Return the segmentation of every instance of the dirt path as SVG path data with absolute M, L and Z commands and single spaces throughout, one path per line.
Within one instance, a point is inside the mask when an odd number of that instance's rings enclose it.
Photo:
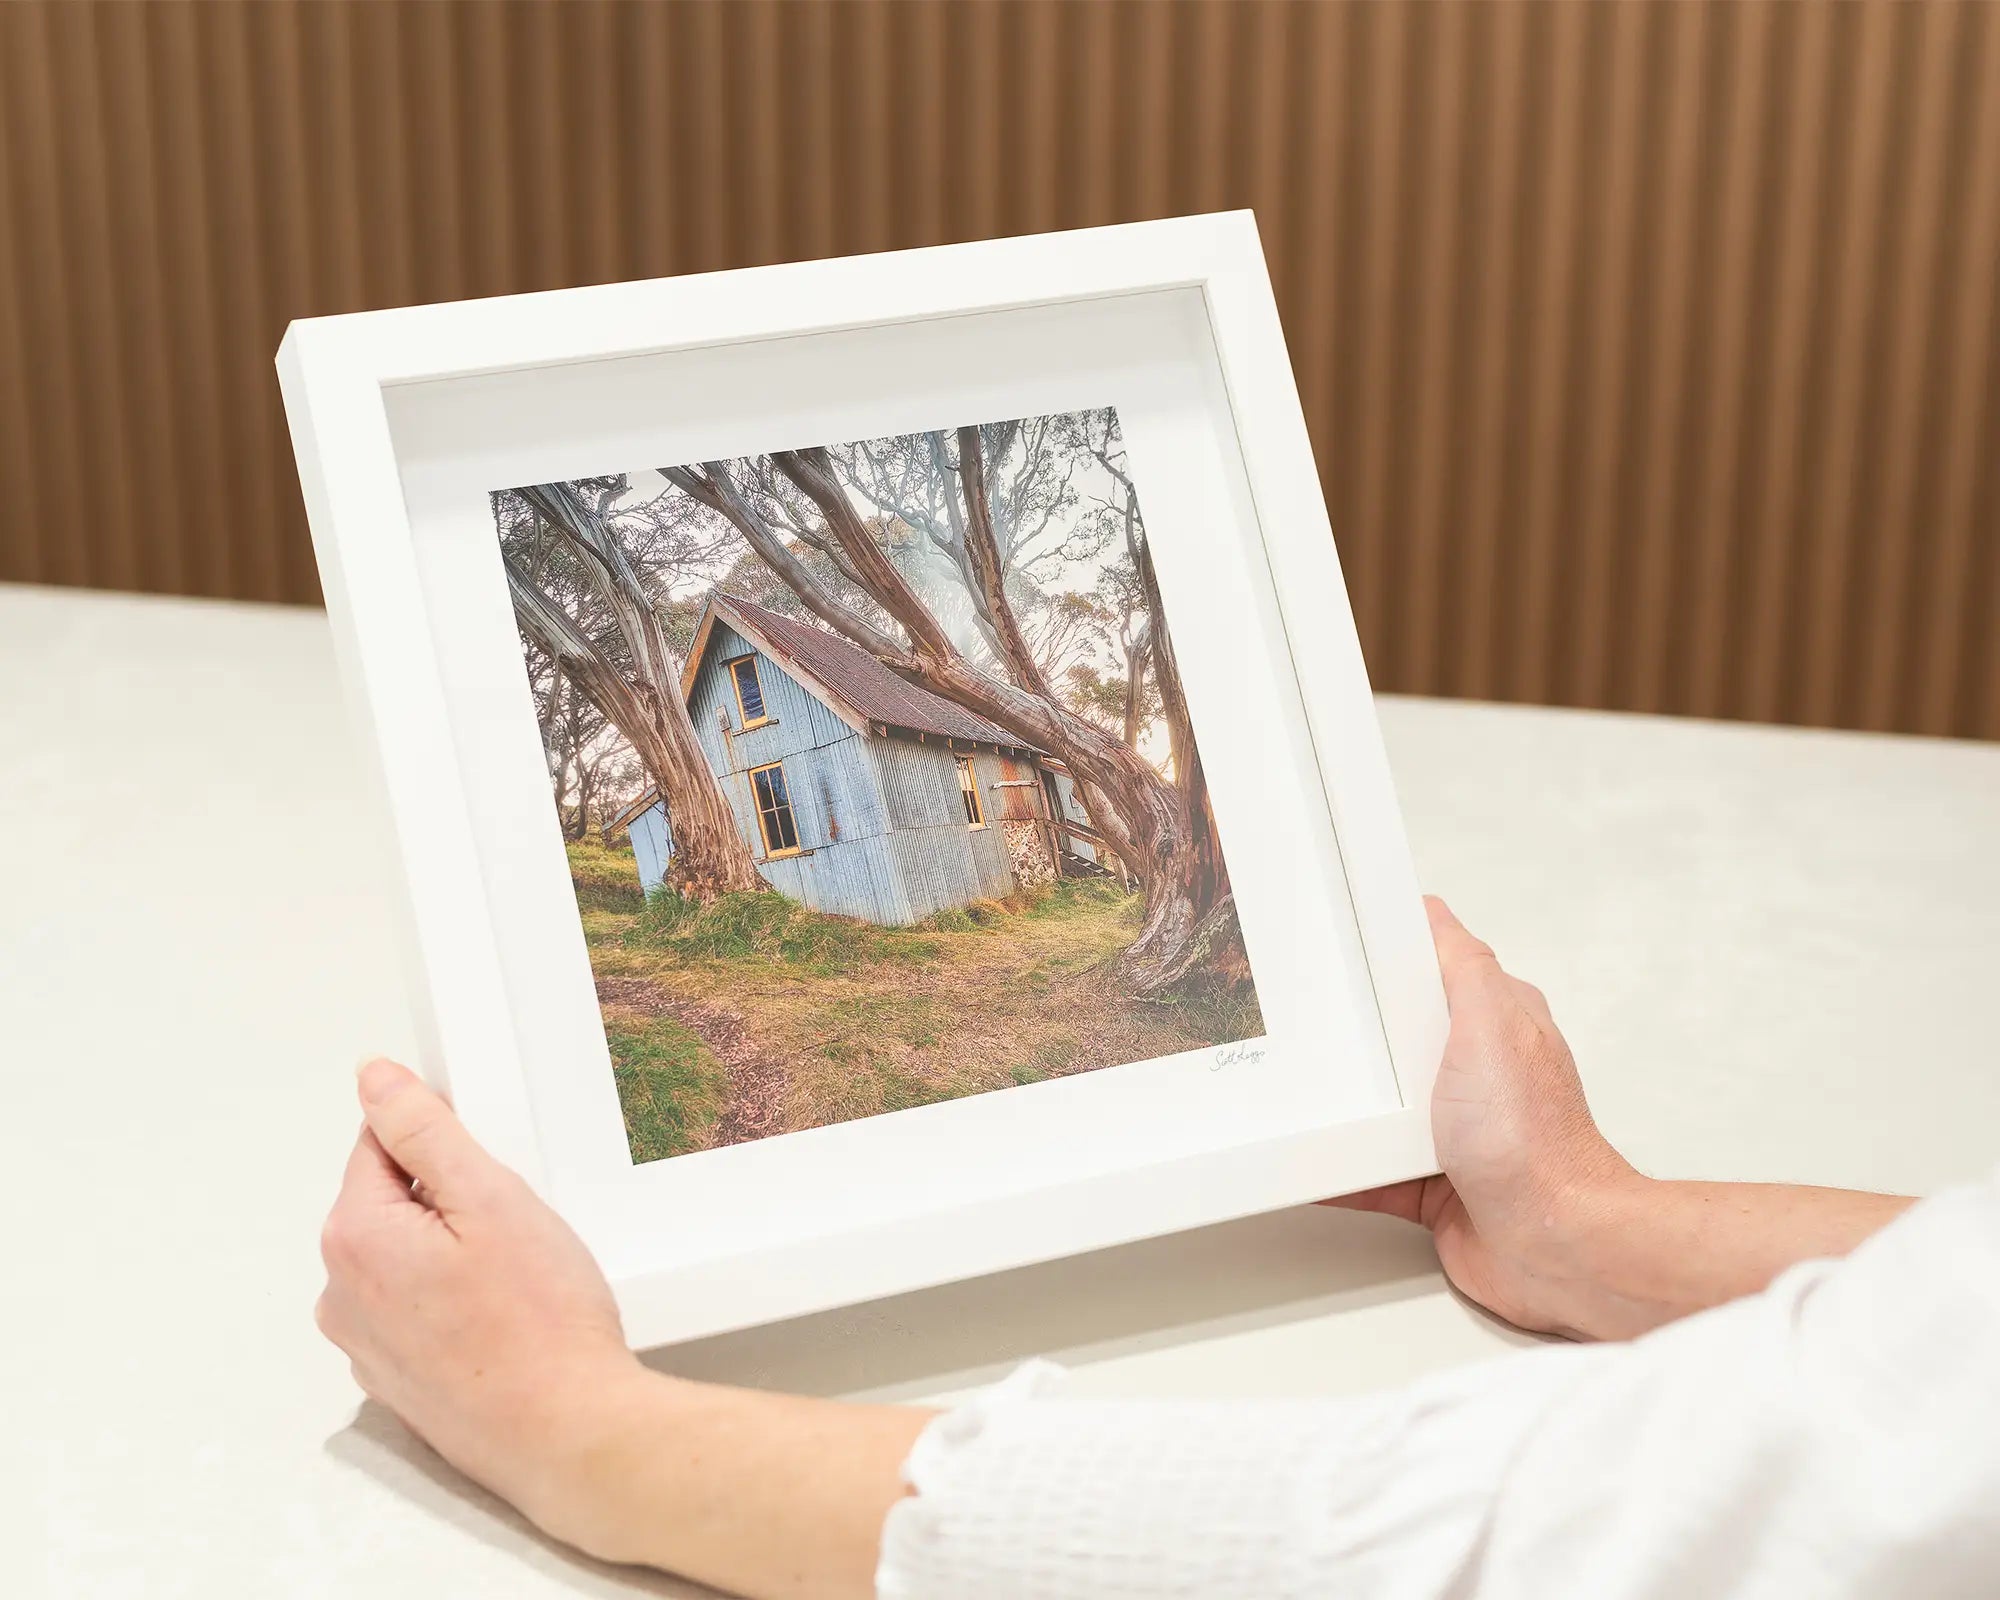
M 712 1143 L 719 1147 L 784 1131 L 782 1115 L 786 1075 L 780 1065 L 761 1053 L 749 1038 L 740 1017 L 733 1011 L 662 996 L 660 1008 L 698 1035 L 729 1071 L 732 1097 L 717 1122 Z
M 656 983 L 637 978 L 602 977 L 595 983 L 600 1003 L 626 1007 L 648 1015 L 668 1015 L 697 1036 L 728 1071 L 732 1096 L 715 1126 L 710 1148 L 784 1132 L 782 1115 L 786 1073 L 778 1063 L 761 1053 L 750 1039 L 740 1016 L 730 1009 L 674 998 Z

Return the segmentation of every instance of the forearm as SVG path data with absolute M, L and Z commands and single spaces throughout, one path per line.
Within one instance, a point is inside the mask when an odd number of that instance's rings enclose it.
M 1805 1260 L 1843 1256 L 1914 1204 L 1907 1198 L 1809 1186 L 1652 1180 L 1634 1174 L 1586 1202 L 1587 1217 L 1566 1250 L 1567 1302 L 1574 1334 L 1595 1339 L 1631 1337 L 1680 1317 L 1762 1290 L 1785 1269 Z
M 636 1365 L 583 1424 L 571 1460 L 554 1468 L 565 1479 L 552 1531 L 604 1559 L 657 1567 L 757 1600 L 806 1595 L 834 1599 L 871 1597 L 882 1525 L 891 1505 L 904 1494 L 901 1466 L 932 1412 L 914 1408 L 862 1405 L 708 1385 L 663 1376 Z
M 1030 1370 L 927 1433 L 909 1463 L 915 1492 L 889 1501 L 880 1570 L 883 1596 L 1066 1600 L 1126 1596 L 1517 1592 L 1873 1595 L 1957 1592 L 2000 1559 L 1992 1422 L 1999 1397 L 1986 1356 L 1996 1315 L 1996 1188 L 1942 1200 L 1843 1264 L 1789 1275 L 1781 1286 L 1630 1344 L 1539 1349 L 1442 1373 L 1388 1394 L 1290 1403 L 1074 1400 Z M 1653 1198 L 1674 1220 L 1638 1241 L 1645 1252 L 1710 1249 L 1712 1227 L 1740 1236 L 1711 1273 L 1687 1292 L 1722 1296 L 1797 1259 L 1835 1254 L 1874 1229 L 1897 1202 L 1825 1191 L 1684 1184 L 1661 1186 Z
M 707 1385 L 666 1377 L 635 1364 L 603 1384 L 549 1463 L 549 1493 L 543 1505 L 523 1504 L 549 1531 L 604 1559 L 653 1566 L 758 1600 L 797 1596 L 872 1597 L 885 1519 L 906 1493 L 903 1466 L 933 1412 L 911 1408 L 858 1405 Z M 1657 1181 L 1630 1174 L 1596 1187 L 1552 1227 L 1567 1237 L 1545 1259 L 1547 1286 L 1568 1330 L 1588 1339 L 1623 1339 L 1708 1307 L 1755 1293 L 1800 1260 L 1843 1256 L 1913 1203 L 1902 1198 L 1798 1186 Z

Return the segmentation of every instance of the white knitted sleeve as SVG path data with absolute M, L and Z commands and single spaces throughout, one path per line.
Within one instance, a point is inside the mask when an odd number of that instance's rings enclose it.
M 912 1492 L 891 1511 L 883 1530 L 877 1586 L 882 1600 L 1429 1600 L 1441 1597 L 1593 1596 L 1593 1600 L 1756 1600 L 1904 1595 L 1992 1597 L 2000 1553 L 2000 1179 L 1918 1205 L 1842 1263 L 1804 1263 L 1759 1295 L 1684 1320 L 1629 1345 L 1548 1347 L 1437 1375 L 1397 1391 L 1344 1400 L 1186 1403 L 1067 1398 L 1057 1369 L 1037 1363 L 925 1429 L 904 1467 Z
M 1553 1349 L 1511 1362 L 1513 1381 L 1497 1387 L 1471 1367 L 1396 1396 L 1340 1401 L 1167 1402 L 1066 1399 L 1061 1369 L 1038 1361 L 928 1426 L 905 1465 L 912 1494 L 893 1509 L 885 1526 L 877 1584 L 879 1600 L 1201 1600 L 1325 1596 L 1328 1573 L 1343 1575 L 1343 1593 L 1438 1594 L 1470 1556 L 1506 1458 L 1548 1397 L 1602 1350 Z M 1411 1470 L 1421 1462 L 1429 1476 L 1409 1494 L 1381 1493 L 1383 1473 Z M 1393 1568 L 1393 1589 L 1370 1586 L 1372 1568 Z

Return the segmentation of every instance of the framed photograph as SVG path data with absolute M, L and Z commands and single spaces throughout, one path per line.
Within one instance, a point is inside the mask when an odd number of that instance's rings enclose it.
M 1436 967 L 1254 221 L 1241 213 L 294 323 L 277 358 L 328 605 L 396 839 L 426 1071 L 478 1135 L 576 1226 L 611 1277 L 635 1345 L 686 1339 L 1432 1172 L 1427 1101 L 1446 1026 Z

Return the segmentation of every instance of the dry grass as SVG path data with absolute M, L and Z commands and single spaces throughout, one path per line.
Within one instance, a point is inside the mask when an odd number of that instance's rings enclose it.
M 778 1096 L 776 1129 L 791 1131 L 1259 1035 L 1263 1024 L 1252 989 L 1215 982 L 1160 1000 L 1117 993 L 1107 982 L 1107 965 L 1135 934 L 1139 903 L 1102 880 L 1071 880 L 945 912 L 914 929 L 894 929 L 813 913 L 773 893 L 732 896 L 702 909 L 663 894 L 619 909 L 608 892 L 614 863 L 637 881 L 629 852 L 572 848 L 582 900 L 587 880 L 592 897 L 585 921 L 592 963 L 607 999 L 606 1018 L 636 1160 L 729 1141 L 728 1090 L 716 1099 L 716 1074 L 678 1045 L 692 1037 L 712 1064 L 717 1050 L 761 1063 Z M 724 1010 L 730 1019 L 728 1040 L 701 1040 L 704 1017 Z

